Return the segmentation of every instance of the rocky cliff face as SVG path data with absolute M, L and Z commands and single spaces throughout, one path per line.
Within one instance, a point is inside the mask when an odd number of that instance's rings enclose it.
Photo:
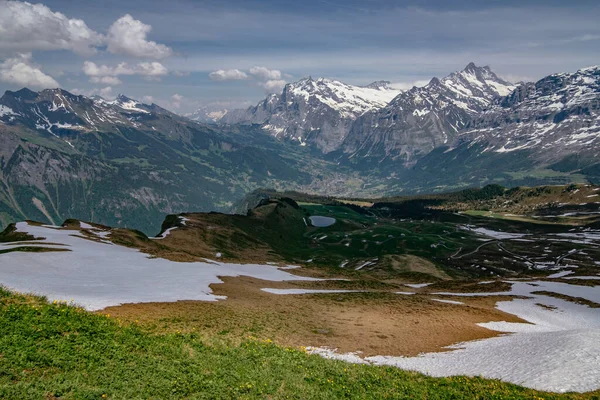
M 522 85 L 509 95 L 496 101 L 490 108 L 473 118 L 459 138 L 462 141 L 484 144 L 486 152 L 507 153 L 522 150 L 530 150 L 537 161 L 549 164 L 560 161 L 568 156 L 576 155 L 580 158 L 597 158 L 600 151 L 600 67 L 590 67 L 571 73 L 553 74 L 536 82 Z

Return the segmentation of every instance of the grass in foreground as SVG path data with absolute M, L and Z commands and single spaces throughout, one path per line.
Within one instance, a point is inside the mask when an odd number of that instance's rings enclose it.
M 348 364 L 309 355 L 298 349 L 282 348 L 268 341 L 246 340 L 242 344 L 233 346 L 223 341 L 201 337 L 200 333 L 156 335 L 150 334 L 135 325 L 124 326 L 105 315 L 92 314 L 66 304 L 47 304 L 43 298 L 15 294 L 0 288 L 0 399 L 94 399 L 177 398 L 200 399 L 266 398 L 327 399 L 337 398 L 452 399 L 470 398 L 491 399 L 547 399 L 562 398 L 583 399 L 594 398 L 593 394 L 560 395 L 537 392 L 497 381 L 463 377 L 435 378 L 391 368 Z

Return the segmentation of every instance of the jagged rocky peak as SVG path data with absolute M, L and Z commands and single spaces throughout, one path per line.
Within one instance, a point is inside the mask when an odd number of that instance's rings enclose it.
M 461 71 L 455 72 L 440 80 L 442 84 L 450 89 L 455 91 L 458 96 L 474 96 L 489 99 L 500 96 L 505 96 L 514 90 L 515 85 L 500 78 L 491 70 L 489 66 L 478 67 L 472 61 Z
M 552 74 L 533 83 L 519 85 L 514 91 L 473 120 L 470 125 L 470 129 L 462 134 L 465 139 L 482 143 L 487 146 L 487 150 L 499 153 L 509 153 L 515 151 L 527 151 L 533 153 L 538 159 L 548 163 L 560 160 L 574 153 L 581 159 L 586 157 L 597 158 L 597 150 L 600 145 L 600 69 L 595 66 L 581 69 L 573 73 Z
M 184 115 L 190 119 L 202 123 L 215 124 L 219 122 L 230 110 L 226 107 L 221 104 L 209 104 L 198 107 L 193 113 Z
M 401 92 L 384 84 L 364 86 L 351 85 L 335 80 L 310 76 L 286 85 L 281 94 L 272 94 L 256 105 L 245 110 L 234 110 L 226 114 L 219 122 L 227 124 L 243 123 L 260 124 L 265 131 L 278 138 L 294 141 L 302 145 L 314 145 L 325 153 L 337 150 L 347 134 L 353 121 L 365 112 L 383 107 Z
M 382 80 L 378 80 L 362 87 L 376 89 L 393 89 L 390 81 Z
M 489 67 L 479 67 L 470 62 L 463 70 L 454 72 L 443 78 L 432 78 L 428 84 L 422 87 L 415 87 L 399 94 L 388 104 L 382 108 L 365 113 L 354 122 L 341 148 L 349 159 L 374 158 L 380 162 L 386 160 L 399 162 L 407 167 L 412 166 L 418 159 L 437 147 L 451 143 L 459 132 L 467 127 L 470 121 L 500 97 L 512 92 L 516 86 L 498 77 Z
M 95 131 L 100 130 L 113 131 L 115 126 L 128 126 L 136 128 L 157 130 L 153 126 L 158 122 L 147 122 L 143 117 L 152 115 L 169 115 L 174 119 L 175 115 L 155 105 L 149 106 L 121 94 L 114 100 L 108 101 L 98 96 L 94 97 L 73 94 L 63 89 L 48 89 L 37 92 L 25 88 L 15 92 L 7 91 L 0 99 L 0 123 L 13 125 L 20 124 L 30 128 L 62 139 L 69 132 Z
M 8 90 L 4 94 L 3 98 L 8 97 L 13 98 L 19 101 L 31 101 L 36 99 L 38 95 L 37 92 L 35 92 L 27 88 L 23 88 L 15 92 Z

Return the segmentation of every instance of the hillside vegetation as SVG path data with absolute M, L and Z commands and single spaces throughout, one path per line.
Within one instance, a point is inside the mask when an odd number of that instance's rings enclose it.
M 88 313 L 67 303 L 48 304 L 44 298 L 17 294 L 0 288 L 0 323 L 3 333 L 0 338 L 0 397 L 8 399 L 107 399 L 176 398 L 203 399 L 298 399 L 367 398 L 412 399 L 416 398 L 439 399 L 593 399 L 598 393 L 558 395 L 534 391 L 497 381 L 463 377 L 435 378 L 391 368 L 349 364 L 306 354 L 303 349 L 277 347 L 268 340 L 259 341 L 249 337 L 237 346 L 215 337 L 206 336 L 203 332 L 160 334 L 150 334 L 135 324 L 123 324 L 108 315 Z

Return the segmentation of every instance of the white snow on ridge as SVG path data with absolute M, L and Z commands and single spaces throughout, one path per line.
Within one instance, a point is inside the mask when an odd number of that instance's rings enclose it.
M 312 96 L 322 103 L 342 113 L 346 117 L 355 118 L 359 115 L 374 108 L 380 108 L 386 105 L 401 92 L 401 90 L 389 88 L 374 88 L 349 85 L 335 80 L 331 80 L 323 78 L 319 78 L 318 80 L 306 79 L 291 85 L 289 90 L 296 96 L 301 97 L 307 100 Z
M 600 286 L 586 287 L 554 282 L 514 282 L 511 292 L 501 293 L 528 297 L 497 303 L 497 309 L 516 315 L 530 323 L 489 322 L 478 325 L 494 330 L 513 334 L 448 346 L 452 351 L 422 354 L 416 357 L 373 356 L 362 359 L 354 353 L 340 354 L 330 349 L 319 348 L 310 350 L 325 357 L 339 359 L 350 362 L 394 366 L 404 369 L 417 371 L 433 376 L 466 375 L 497 379 L 540 390 L 556 392 L 584 392 L 600 389 L 600 312 L 596 309 L 547 296 L 531 294 L 536 291 L 547 291 L 585 298 L 600 303 Z M 455 295 L 469 296 L 463 293 Z
M 151 237 L 150 239 L 157 240 L 165 239 L 168 235 L 169 236 L 172 231 L 178 228 L 178 226 L 176 226 L 167 229 L 158 236 L 155 237 Z M 185 226 L 188 221 L 190 221 L 189 219 L 181 216 L 179 216 L 179 217 L 181 224 Z
M 51 300 L 71 300 L 89 310 L 98 310 L 106 307 L 127 303 L 150 302 L 171 302 L 181 300 L 193 300 L 214 301 L 224 298 L 213 294 L 209 285 L 222 282 L 218 277 L 225 276 L 235 277 L 242 275 L 270 281 L 304 280 L 314 281 L 318 279 L 293 275 L 274 266 L 250 264 L 232 264 L 213 261 L 185 263 L 153 258 L 136 250 L 113 244 L 92 241 L 76 235 L 74 230 L 33 226 L 23 222 L 17 224 L 18 231 L 29 233 L 36 237 L 46 237 L 39 243 L 62 243 L 71 251 L 37 253 L 25 252 L 12 252 L 0 254 L 0 284 L 20 292 L 31 292 L 45 295 Z
M 149 112 L 145 110 L 138 107 L 139 103 L 136 102 L 132 100 L 130 101 L 122 102 L 118 102 L 117 105 L 122 108 L 126 110 L 144 113 L 149 115 Z
M 0 105 L 0 117 L 7 115 L 13 115 L 15 114 L 13 110 L 10 108 L 6 106 L 2 105 Z

